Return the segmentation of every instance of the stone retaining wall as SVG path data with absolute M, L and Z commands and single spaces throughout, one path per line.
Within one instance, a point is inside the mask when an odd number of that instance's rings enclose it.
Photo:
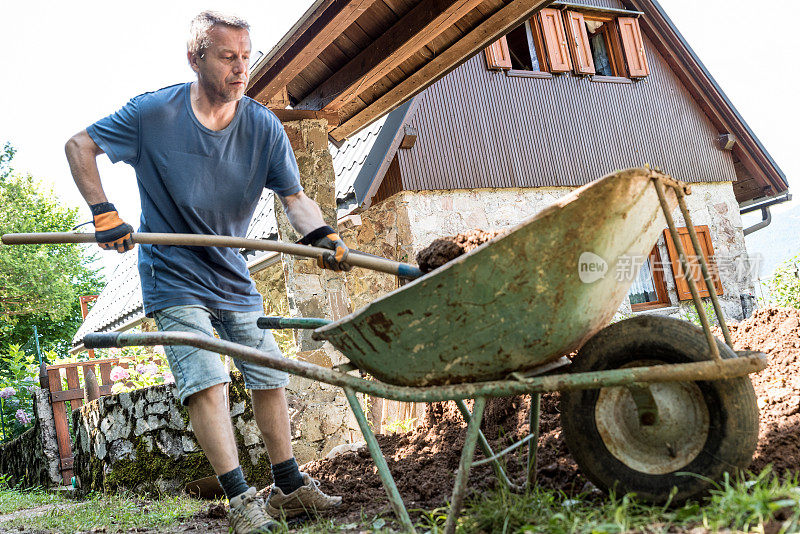
M 52 409 L 49 403 L 49 393 L 35 386 L 32 390 L 35 425 L 13 440 L 0 447 L 0 472 L 8 478 L 7 482 L 11 486 L 18 486 L 26 488 L 41 486 L 48 487 L 61 484 L 60 463 Z
M 80 482 L 82 491 L 130 491 L 155 494 L 182 490 L 188 482 L 213 475 L 213 471 L 193 435 L 186 408 L 180 405 L 173 385 L 161 385 L 100 398 L 73 412 L 73 427 L 75 431 L 74 456 L 74 471 Z M 251 404 L 240 374 L 233 373 L 230 385 L 230 410 L 242 468 L 249 483 L 262 487 L 271 483 L 270 463 L 252 412 Z

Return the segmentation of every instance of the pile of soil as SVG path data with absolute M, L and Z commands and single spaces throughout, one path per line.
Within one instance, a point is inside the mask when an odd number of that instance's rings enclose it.
M 442 505 L 451 495 L 466 432 L 466 425 L 454 402 L 429 404 L 423 423 L 412 432 L 376 436 L 402 497 L 409 509 L 431 509 Z M 342 509 L 336 510 L 339 517 L 357 514 L 363 509 L 367 514 L 388 508 L 388 502 L 373 462 L 365 446 L 355 452 L 349 452 L 333 458 L 315 461 L 305 465 L 304 469 L 322 482 L 322 489 L 343 495 Z M 541 397 L 540 433 L 537 463 L 539 484 L 545 487 L 562 490 L 570 494 L 584 490 L 587 481 L 578 472 L 577 466 L 568 454 L 562 438 L 558 411 L 559 393 L 549 393 Z M 488 400 L 481 428 L 496 452 L 528 435 L 529 398 L 525 396 Z M 505 456 L 508 475 L 514 483 L 522 484 L 525 478 L 525 447 Z M 490 466 L 485 465 L 471 469 L 469 487 L 478 492 L 496 486 L 496 481 Z M 479 449 L 475 458 L 484 458 Z
M 457 235 L 437 239 L 417 254 L 416 259 L 419 268 L 425 273 L 429 272 L 499 236 L 504 235 L 509 231 L 505 230 L 489 232 L 478 229 L 474 229 Z
M 736 350 L 757 350 L 766 353 L 770 364 L 768 369 L 752 377 L 760 409 L 760 431 L 759 444 L 750 469 L 758 472 L 770 463 L 778 474 L 785 475 L 796 473 L 800 464 L 800 356 L 800 310 L 783 308 L 758 309 L 749 320 L 729 325 Z M 453 402 L 429 404 L 424 422 L 410 433 L 376 436 L 402 496 L 408 508 L 431 509 L 442 505 L 450 497 L 467 427 Z M 323 490 L 343 496 L 343 509 L 336 512 L 338 516 L 357 515 L 361 509 L 368 513 L 388 509 L 388 502 L 368 450 L 364 447 L 357 451 L 307 464 L 305 468 L 313 477 L 321 480 Z M 579 472 L 566 447 L 562 435 L 558 410 L 559 394 L 555 392 L 542 395 L 540 433 L 537 462 L 538 482 L 543 487 L 564 491 L 568 495 L 594 488 Z M 529 397 L 491 399 L 487 404 L 482 429 L 496 452 L 528 434 Z M 489 465 L 472 468 L 469 487 L 478 492 L 497 484 Z M 525 477 L 524 452 L 524 448 L 506 456 L 509 477 L 516 483 L 522 483 Z M 478 449 L 476 458 L 484 457 Z
M 771 463 L 775 471 L 782 476 L 797 473 L 800 462 L 800 365 L 800 309 L 770 307 L 756 310 L 750 318 L 738 324 L 730 325 L 732 339 L 737 350 L 758 350 L 768 355 L 769 367 L 760 373 L 751 375 L 760 411 L 760 428 L 759 443 L 750 470 L 759 471 Z

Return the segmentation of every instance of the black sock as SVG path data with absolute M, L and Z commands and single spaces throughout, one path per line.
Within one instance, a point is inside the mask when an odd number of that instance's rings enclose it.
M 232 470 L 217 477 L 222 488 L 229 500 L 240 495 L 248 490 L 249 487 L 245 480 L 241 467 L 240 466 Z
M 305 485 L 297 463 L 294 457 L 281 463 L 272 465 L 272 472 L 275 485 L 285 494 L 291 493 L 300 487 Z

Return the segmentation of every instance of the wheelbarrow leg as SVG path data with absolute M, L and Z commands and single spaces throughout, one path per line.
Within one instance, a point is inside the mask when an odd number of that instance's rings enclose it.
M 536 480 L 536 472 L 537 454 L 539 435 L 540 411 L 540 392 L 531 394 L 529 414 L 529 432 L 534 435 L 528 445 L 527 477 L 526 482 L 526 489 L 529 490 L 531 489 Z
M 368 422 L 354 391 L 346 387 L 343 389 L 361 430 L 369 451 L 376 466 L 383 485 L 393 508 L 405 531 L 414 533 L 416 532 L 403 502 L 375 436 L 369 426 Z
M 516 491 L 520 489 L 508 479 L 506 472 L 496 458 L 492 463 L 493 468 L 498 479 L 511 491 Z M 488 458 L 494 457 L 494 453 L 488 441 L 482 431 L 478 430 L 478 443 L 484 455 Z M 463 417 L 468 424 L 471 422 L 472 415 L 468 408 L 463 400 L 457 400 L 456 403 Z
M 454 534 L 458 517 L 462 507 L 466 491 L 469 473 L 473 458 L 476 444 L 480 430 L 480 426 L 485 406 L 486 399 L 483 396 L 475 399 L 471 420 L 469 421 L 464 445 L 461 456 L 452 496 L 450 509 L 445 527 L 445 534 Z

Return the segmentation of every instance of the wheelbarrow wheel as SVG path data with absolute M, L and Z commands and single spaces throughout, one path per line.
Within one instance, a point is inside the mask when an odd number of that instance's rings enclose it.
M 704 493 L 726 472 L 735 472 L 748 466 L 757 445 L 758 433 L 758 411 L 755 393 L 749 377 L 722 380 L 660 383 L 643 388 L 614 387 L 562 392 L 561 397 L 561 419 L 566 443 L 581 471 L 601 489 L 624 493 L 633 492 L 641 499 L 660 504 L 666 502 L 675 487 L 672 502 L 679 503 Z M 609 326 L 588 341 L 573 360 L 571 372 L 591 372 L 647 365 L 697 362 L 709 360 L 708 345 L 702 330 L 684 321 L 656 316 L 638 316 Z M 726 344 L 717 342 L 722 358 L 732 358 L 737 356 Z

